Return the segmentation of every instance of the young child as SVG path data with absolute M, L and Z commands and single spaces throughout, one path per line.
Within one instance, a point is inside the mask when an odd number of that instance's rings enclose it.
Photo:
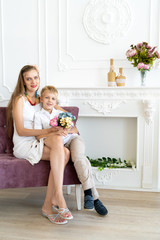
M 85 155 L 85 145 L 83 140 L 81 136 L 77 134 L 78 132 L 77 128 L 74 126 L 70 129 L 63 131 L 69 133 L 66 137 L 63 135 L 63 140 L 66 148 L 70 150 L 72 160 L 79 179 L 82 184 L 82 187 L 84 191 L 84 210 L 92 210 L 95 208 L 98 214 L 104 216 L 109 212 L 99 199 L 99 195 L 96 189 L 93 177 L 92 170 L 90 163 Z M 62 112 L 60 107 L 57 104 L 57 100 L 58 92 L 56 88 L 52 86 L 47 86 L 42 89 L 41 94 L 40 102 L 42 103 L 42 107 L 41 111 L 35 113 L 34 127 L 39 129 L 46 128 L 50 128 L 50 120 Z M 64 130 L 60 126 L 60 130 Z
M 46 86 L 41 90 L 41 94 L 40 101 L 42 104 L 42 109 L 39 111 L 35 113 L 34 124 L 34 129 L 46 129 L 51 128 L 50 124 L 50 120 L 59 115 L 59 113 L 62 113 L 63 111 L 55 109 L 55 107 L 57 104 L 58 91 L 55 87 L 51 86 Z M 63 143 L 65 144 L 75 136 L 77 135 L 76 133 L 70 134 L 72 133 L 68 133 L 66 136 L 62 136 L 63 138 Z

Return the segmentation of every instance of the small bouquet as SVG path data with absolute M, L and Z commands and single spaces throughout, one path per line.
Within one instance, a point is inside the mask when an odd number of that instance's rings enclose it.
M 72 113 L 67 112 L 63 112 L 61 113 L 57 116 L 56 116 L 52 119 L 50 121 L 50 126 L 54 127 L 59 126 L 64 127 L 62 128 L 67 128 L 67 129 L 74 125 L 73 122 L 76 118 L 76 117 L 72 115 Z
M 136 44 L 138 45 L 133 45 L 133 44 L 129 47 L 132 47 L 126 53 L 127 58 L 131 63 L 134 67 L 137 67 L 139 71 L 148 70 L 150 70 L 153 65 L 153 63 L 156 59 L 160 59 L 160 53 L 157 51 L 155 46 L 153 47 L 151 47 L 147 42 L 143 42 L 141 43 Z

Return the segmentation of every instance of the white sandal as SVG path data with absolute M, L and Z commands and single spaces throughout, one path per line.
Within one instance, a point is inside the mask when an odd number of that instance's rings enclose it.
M 61 217 L 64 219 L 70 220 L 73 219 L 73 215 L 72 214 L 68 208 L 59 208 L 58 211 L 58 213 L 60 216 Z
M 56 224 L 62 225 L 63 224 L 67 224 L 68 222 L 66 219 L 62 218 L 62 217 L 59 213 L 57 214 L 50 214 L 48 215 L 43 212 L 42 211 L 42 216 L 43 216 L 47 218 L 48 218 L 49 221 Z M 58 220 L 59 218 L 59 222 Z

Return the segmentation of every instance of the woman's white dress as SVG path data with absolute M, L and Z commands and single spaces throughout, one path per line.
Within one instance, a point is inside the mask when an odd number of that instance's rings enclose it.
M 15 123 L 14 124 L 14 128 L 13 141 L 14 145 L 13 152 L 14 156 L 18 158 L 23 158 L 27 160 L 33 165 L 39 162 L 41 159 L 43 151 L 44 141 L 43 139 L 40 139 L 40 141 L 36 140 L 37 139 L 33 136 L 19 136 L 16 130 Z M 24 124 L 24 128 L 33 129 L 34 127 L 34 118 L 35 112 L 40 111 L 41 109 L 41 105 L 39 104 L 32 106 L 27 100 L 26 102 L 23 96 L 22 97 L 24 102 L 23 113 Z

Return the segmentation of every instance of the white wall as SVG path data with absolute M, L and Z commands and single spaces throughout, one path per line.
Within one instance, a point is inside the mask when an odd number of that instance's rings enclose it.
M 138 86 L 139 82 L 139 73 L 126 59 L 125 53 L 131 44 L 135 44 L 142 41 L 146 41 L 153 45 L 159 46 L 160 38 L 159 27 L 160 19 L 158 18 L 160 11 L 160 0 L 107 0 L 44 0 L 0 0 L 0 105 L 6 105 L 6 100 L 8 100 L 15 86 L 20 68 L 27 64 L 38 64 L 41 74 L 41 88 L 46 84 L 52 84 L 57 87 L 100 86 L 107 86 L 107 73 L 109 69 L 109 60 L 111 57 L 115 59 L 115 69 L 118 74 L 118 67 L 124 67 L 124 72 L 127 78 L 127 86 Z M 154 69 L 149 72 L 147 77 L 149 86 L 160 86 L 160 69 Z
M 126 58 L 125 54 L 131 44 L 136 44 L 140 42 L 145 41 L 154 46 L 160 46 L 160 0 L 44 0 L 0 0 L 0 106 L 6 106 L 13 90 L 16 84 L 19 72 L 22 67 L 27 64 L 37 64 L 40 70 L 41 84 L 41 88 L 47 84 L 55 85 L 60 91 L 61 99 L 61 103 L 68 103 L 68 105 L 75 105 L 80 107 L 79 129 L 87 143 L 87 155 L 94 157 L 105 155 L 107 156 L 122 157 L 135 160 L 136 148 L 136 133 L 137 123 L 134 118 L 138 116 L 139 110 L 137 110 L 137 115 L 128 115 L 132 109 L 126 107 L 125 114 L 123 117 L 132 117 L 128 121 L 119 119 L 117 132 L 116 146 L 110 142 L 110 136 L 106 139 L 104 133 L 102 137 L 108 147 L 96 148 L 100 136 L 97 127 L 100 126 L 100 131 L 108 132 L 113 139 L 115 135 L 111 132 L 117 125 L 115 117 L 121 117 L 121 108 L 117 107 L 117 114 L 112 116 L 109 120 L 110 113 L 106 112 L 106 105 L 114 107 L 114 102 L 116 98 L 121 106 L 120 96 L 122 94 L 127 106 L 132 99 L 139 100 L 141 104 L 145 98 L 154 98 L 154 92 L 159 105 L 160 69 L 160 63 L 155 65 L 153 69 L 147 74 L 147 86 L 150 88 L 136 88 L 140 86 L 140 78 L 138 70 L 131 65 Z M 144 141 L 144 145 L 148 146 L 150 142 L 150 127 L 145 133 L 148 137 L 146 141 L 143 134 L 140 139 L 140 151 L 137 151 L 139 157 L 140 163 L 144 160 L 144 167 L 149 163 L 150 173 L 152 170 L 152 161 L 153 163 L 153 187 L 157 189 L 160 184 L 156 182 L 160 179 L 158 174 L 159 160 L 159 139 L 157 134 L 154 140 L 154 156 L 152 159 L 152 150 L 148 158 L 142 150 Z M 125 76 L 127 77 L 126 88 L 122 89 L 111 89 L 107 88 L 107 74 L 109 70 L 109 62 L 110 58 L 114 58 L 115 71 L 118 74 L 119 67 L 123 67 Z M 127 185 L 142 187 L 141 167 L 133 174 L 134 178 Z M 159 116 L 158 105 L 155 109 L 148 104 L 146 113 L 152 114 L 152 110 L 156 110 L 156 120 L 155 129 L 159 129 Z M 94 142 L 94 136 L 88 136 L 88 130 L 91 134 L 91 126 L 96 128 L 98 140 Z M 145 178 L 143 184 L 145 186 L 152 186 L 152 180 Z M 98 100 L 98 105 L 102 106 L 104 113 L 97 111 L 96 106 Z M 147 168 L 143 168 L 143 175 L 147 177 L 148 173 Z M 92 124 L 86 116 L 90 110 L 90 118 L 92 115 Z M 115 182 L 111 182 L 111 186 L 116 186 L 118 179 L 114 179 Z M 108 117 L 96 120 L 95 116 Z M 124 177 L 121 186 L 125 186 L 126 182 Z M 120 145 L 118 145 L 118 139 L 123 139 Z M 142 108 L 140 117 L 143 117 L 144 112 Z M 133 135 L 131 140 L 128 135 Z M 124 124 L 128 128 L 123 128 Z M 151 155 L 150 162 L 148 159 Z M 88 103 L 92 100 L 92 104 Z

